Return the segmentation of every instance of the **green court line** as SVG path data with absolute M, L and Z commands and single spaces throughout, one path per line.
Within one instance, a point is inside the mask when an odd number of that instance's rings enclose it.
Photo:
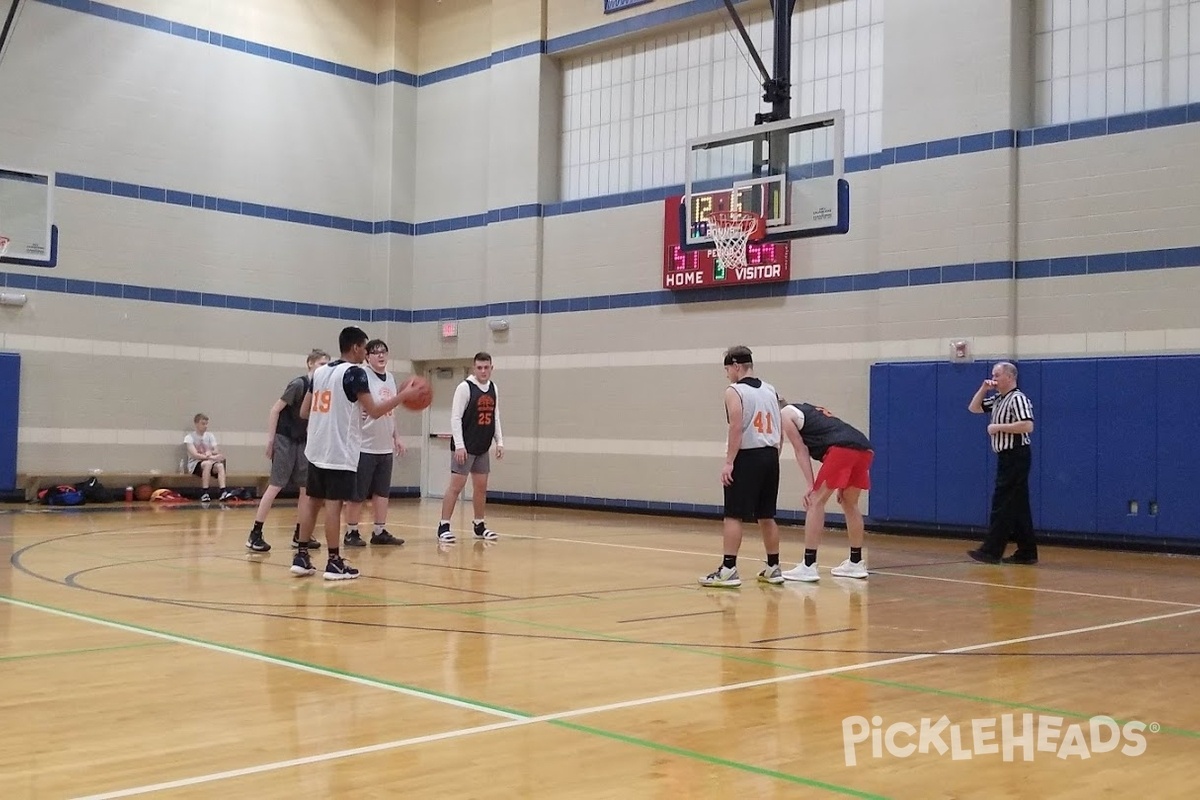
M 137 643 L 90 648 L 30 653 L 0 656 L 0 662 L 46 658 L 60 656 L 82 655 L 141 648 L 168 646 L 169 642 L 151 642 L 149 643 Z
M 33 607 L 67 616 L 158 636 L 165 637 L 254 656 L 260 659 L 291 664 L 319 674 L 333 675 L 400 689 L 413 694 L 444 699 L 475 710 L 499 712 L 505 715 L 533 719 L 538 715 L 423 688 L 315 664 L 298 659 L 266 653 L 247 648 L 105 618 L 100 616 L 60 608 L 51 605 L 0 594 L 0 600 L 18 606 Z M 854 789 L 697 752 L 598 728 L 570 723 L 564 720 L 547 720 L 548 723 L 620 742 L 729 768 L 756 775 L 822 789 L 840 794 L 872 800 L 889 800 L 885 797 L 865 793 Z
M 813 671 L 808 668 L 755 657 L 668 643 L 647 643 L 613 634 L 512 618 L 494 612 L 467 610 L 451 606 L 427 605 L 390 600 L 374 595 L 327 586 L 325 592 L 399 608 L 413 607 L 462 616 L 487 619 L 538 629 L 608 640 L 612 642 L 664 648 L 697 655 L 800 673 Z M 979 703 L 1079 719 L 1088 719 L 1097 715 L 1044 707 L 1007 700 L 951 691 L 915 684 L 888 681 L 851 673 L 838 673 L 828 677 L 937 696 L 949 697 Z M 239 578 L 231 573 L 182 567 L 166 562 L 152 562 L 154 566 L 180 571 L 186 571 L 228 578 L 236 582 Z M 1163 725 L 1160 732 L 1200 739 L 1200 732 L 1177 727 Z M 282 586 L 295 586 L 294 582 L 269 579 L 251 580 L 241 575 L 242 581 Z M 511 710 L 495 708 L 510 713 L 520 713 Z M 213 602 L 219 605 L 219 601 L 191 601 L 196 602 Z M 140 563 L 135 561 L 123 561 L 123 563 Z M 573 604 L 574 600 L 563 605 Z
M 766 777 L 866 800 L 888 800 L 885 796 L 870 793 L 826 782 L 733 761 L 682 748 L 633 737 L 562 720 L 551 720 L 549 724 L 618 741 L 715 765 L 747 772 L 759 776 Z

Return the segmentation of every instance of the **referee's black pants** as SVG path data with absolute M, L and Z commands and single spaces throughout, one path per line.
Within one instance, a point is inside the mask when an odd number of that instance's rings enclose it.
M 1037 558 L 1037 542 L 1034 534 L 1029 496 L 1029 477 L 1031 465 L 1031 447 L 1024 445 L 1000 452 L 992 501 L 989 530 L 980 548 L 983 552 L 998 558 L 1003 556 L 1007 543 L 1012 540 L 1017 546 L 1014 556 Z

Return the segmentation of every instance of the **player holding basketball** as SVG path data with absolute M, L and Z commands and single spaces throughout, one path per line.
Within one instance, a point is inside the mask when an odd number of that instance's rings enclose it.
M 474 355 L 473 372 L 457 388 L 453 397 L 451 413 L 451 476 L 444 496 L 437 536 L 439 544 L 451 544 L 457 541 L 449 523 L 457 501 L 470 474 L 473 487 L 473 534 L 478 540 L 495 541 L 499 536 L 487 527 L 485 520 L 486 494 L 490 470 L 489 446 L 495 441 L 497 459 L 503 459 L 503 443 L 495 384 L 490 380 L 493 368 L 491 354 L 480 352 Z
M 726 388 L 724 398 L 728 427 L 726 458 L 720 477 L 724 486 L 723 563 L 717 570 L 698 580 L 701 585 L 711 587 L 734 587 L 742 585 L 737 569 L 737 557 L 743 537 L 742 522 L 758 522 L 767 556 L 767 567 L 759 573 L 758 581 L 778 585 L 784 582 L 779 564 L 779 530 L 775 521 L 779 480 L 779 461 L 781 445 L 781 421 L 778 395 L 773 387 L 755 376 L 751 350 L 744 346 L 730 347 L 724 357 L 725 374 L 731 384 Z
M 310 465 L 307 478 L 307 492 L 310 500 L 301 516 L 298 547 L 291 569 L 292 574 L 306 576 L 316 573 L 308 553 L 320 508 L 324 507 L 326 540 L 329 550 L 324 577 L 328 580 L 344 580 L 357 578 L 360 572 L 344 562 L 339 550 L 339 529 L 343 503 L 356 499 L 357 475 L 362 439 L 362 413 L 375 420 L 389 413 L 405 401 L 416 398 L 421 392 L 409 378 L 394 396 L 378 403 L 373 396 L 367 374 L 361 365 L 366 357 L 367 334 L 355 326 L 343 328 L 339 336 L 340 359 L 317 369 L 313 374 L 311 390 L 306 396 L 301 411 L 301 416 L 309 419 L 308 438 L 305 453 Z
M 873 458 L 872 444 L 863 433 L 821 407 L 801 402 L 783 406 L 781 413 L 785 435 L 792 446 L 799 466 L 808 486 L 803 502 L 805 511 L 805 550 L 803 563 L 781 574 L 788 581 L 818 582 L 817 552 L 824 529 L 825 504 L 835 491 L 845 517 L 850 548 L 849 558 L 830 570 L 833 576 L 865 579 L 869 575 L 861 556 L 865 534 L 863 519 L 857 505 L 861 492 L 870 488 L 869 471 Z M 812 463 L 814 459 L 823 464 L 814 479 Z
M 346 511 L 347 529 L 343 538 L 343 546 L 362 547 L 366 545 L 358 530 L 363 503 L 370 499 L 374 515 L 374 525 L 370 541 L 371 545 L 402 545 L 404 540 L 394 536 L 385 529 L 390 493 L 394 455 L 403 455 L 406 449 L 399 436 L 392 411 L 373 420 L 364 410 L 362 421 L 362 443 L 358 466 L 355 501 L 347 504 Z M 378 338 L 367 342 L 367 377 L 372 397 L 380 405 L 398 393 L 395 378 L 387 369 L 389 350 L 387 344 Z

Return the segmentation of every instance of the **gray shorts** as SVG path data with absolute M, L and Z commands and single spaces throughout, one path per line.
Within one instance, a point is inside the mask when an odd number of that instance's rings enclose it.
M 490 471 L 490 453 L 486 452 L 482 454 L 474 455 L 467 452 L 465 462 L 460 465 L 455 458 L 455 452 L 451 452 L 450 457 L 450 465 L 451 473 L 464 475 L 471 474 L 488 474 Z
M 274 439 L 274 449 L 269 480 L 270 485 L 282 487 L 294 486 L 298 488 L 306 487 L 307 479 L 308 463 L 304 453 L 305 443 L 296 441 L 277 433 Z
M 357 475 L 355 500 L 360 503 L 374 497 L 390 497 L 390 493 L 393 464 L 393 454 L 364 453 L 360 453 Z

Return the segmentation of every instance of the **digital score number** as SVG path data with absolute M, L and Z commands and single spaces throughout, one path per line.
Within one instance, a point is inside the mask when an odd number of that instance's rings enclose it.
M 750 242 L 747 247 L 747 266 L 738 268 L 726 268 L 717 257 L 715 248 L 688 250 L 682 248 L 680 238 L 680 205 L 683 196 L 673 196 L 665 199 L 663 289 L 684 290 L 728 286 L 782 282 L 790 281 L 790 242 Z M 692 207 L 690 217 L 696 234 L 706 234 L 707 214 L 719 208 L 728 208 L 731 193 L 726 190 L 704 194 L 694 194 L 691 199 Z

